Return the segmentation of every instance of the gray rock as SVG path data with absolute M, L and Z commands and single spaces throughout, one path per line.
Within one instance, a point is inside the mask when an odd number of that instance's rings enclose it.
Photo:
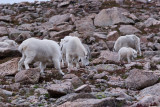
M 58 25 L 66 22 L 69 21 L 70 17 L 70 14 L 64 14 L 62 15 L 57 15 L 53 16 L 49 19 L 50 20 L 48 21 L 53 23 L 53 25 Z
M 8 32 L 7 27 L 0 27 L 0 37 L 8 35 Z
M 134 21 L 132 19 L 128 18 L 124 15 L 121 13 L 126 12 L 128 11 L 122 8 L 114 7 L 113 8 L 105 9 L 101 10 L 97 16 L 95 17 L 94 22 L 95 26 L 104 27 L 109 26 L 120 23 L 126 23 L 124 24 L 130 23 L 134 23 Z
M 141 33 L 141 31 L 133 26 L 131 25 L 121 25 L 119 29 L 120 32 L 124 35 L 130 34 Z
M 95 25 L 94 27 L 93 22 L 91 18 L 90 17 L 87 17 L 83 18 L 79 20 L 75 21 L 76 28 L 80 33 L 87 32 L 94 32 L 95 30 Z
M 40 77 L 40 73 L 39 69 L 35 68 L 30 68 L 32 69 L 24 70 L 23 70 L 19 72 L 15 75 L 15 82 L 24 83 L 24 84 L 28 83 L 35 84 L 33 83 L 38 83 Z
M 158 83 L 154 85 L 149 87 L 145 88 L 142 90 L 140 92 L 136 97 L 138 98 L 136 99 L 140 99 L 148 95 L 154 96 L 158 96 L 159 98 L 160 94 L 160 83 Z
M 63 82 L 65 83 L 57 84 L 51 84 L 51 85 L 46 87 L 51 97 L 58 97 L 66 95 L 66 94 L 74 92 L 72 83 L 70 82 Z
M 19 58 L 14 58 L 4 63 L 0 64 L 0 69 L 1 67 L 0 72 L 0 76 L 2 76 L 13 75 L 17 73 L 18 68 L 18 64 Z
M 149 18 L 144 22 L 144 26 L 147 27 L 158 25 L 160 25 L 160 21 L 157 20 L 153 18 Z
M 134 69 L 136 70 L 132 70 L 132 73 L 131 71 L 128 77 L 125 81 L 125 84 L 127 88 L 136 89 L 140 89 L 153 85 L 158 81 L 159 77 L 152 72 L 150 72 L 138 70 Z

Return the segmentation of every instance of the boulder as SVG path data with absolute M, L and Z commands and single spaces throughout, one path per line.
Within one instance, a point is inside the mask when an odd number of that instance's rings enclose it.
M 121 25 L 119 29 L 120 32 L 124 35 L 130 34 L 141 33 L 141 31 L 133 26 L 131 25 Z
M 136 103 L 131 106 L 133 107 L 140 107 L 138 106 L 143 107 L 156 106 L 160 106 L 160 97 L 151 95 L 147 95 L 143 97 L 140 99 L 141 100 Z
M 0 76 L 2 76 L 13 75 L 17 73 L 18 68 L 18 64 L 19 58 L 14 58 L 4 63 L 0 64 Z
M 52 84 L 46 87 L 51 97 L 60 97 L 66 95 L 66 94 L 74 92 L 72 83 L 70 82 L 63 82 L 65 83 L 57 84 Z
M 70 17 L 70 14 L 65 14 L 61 15 L 57 15 L 53 16 L 49 19 L 49 23 L 50 22 L 54 25 L 58 25 L 66 22 L 69 21 Z
M 122 8 L 114 7 L 113 8 L 105 9 L 101 10 L 97 15 L 94 20 L 95 27 L 96 26 L 103 27 L 110 26 L 121 23 L 125 23 L 126 24 L 130 23 L 134 23 L 134 21 L 132 19 L 128 18 L 124 15 L 123 16 L 123 12 L 128 12 L 128 11 Z
M 140 93 L 136 96 L 138 100 L 139 100 L 144 97 L 149 95 L 153 96 L 157 96 L 160 97 L 160 83 L 158 83 L 154 85 L 149 87 L 145 88 L 139 92 Z
M 157 20 L 153 18 L 149 18 L 144 22 L 144 26 L 147 27 L 158 25 L 160 25 L 160 21 Z
M 129 75 L 127 79 L 125 80 L 125 84 L 127 88 L 136 89 L 142 89 L 149 86 L 153 85 L 158 81 L 159 77 L 152 72 L 150 72 L 134 69 L 136 70 L 132 70 Z
M 85 32 L 94 32 L 95 28 L 95 25 L 94 27 L 93 22 L 91 18 L 90 17 L 87 17 L 83 18 L 79 20 L 75 21 L 76 28 L 80 33 Z
M 24 84 L 28 83 L 35 84 L 33 83 L 38 83 L 40 76 L 40 70 L 37 68 L 30 68 L 32 69 L 24 70 L 23 70 L 19 72 L 15 75 L 15 82 L 24 83 Z

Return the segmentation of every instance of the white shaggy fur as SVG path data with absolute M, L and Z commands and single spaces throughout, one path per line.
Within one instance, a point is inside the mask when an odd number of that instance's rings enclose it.
M 66 61 L 66 48 L 65 44 L 72 38 L 74 37 L 72 36 L 65 36 L 62 40 L 61 38 L 60 46 L 62 54 L 62 66 L 64 66 L 64 61 Z
M 133 49 L 129 47 L 123 47 L 119 50 L 118 55 L 118 61 L 121 61 L 123 59 L 127 59 L 128 63 L 132 62 L 130 61 L 132 60 L 134 60 L 132 59 L 137 57 L 137 51 L 136 51 Z
M 87 65 L 89 62 L 89 60 L 88 62 L 86 58 L 87 56 L 87 51 L 83 45 L 78 37 L 66 36 L 68 37 L 65 37 L 62 41 L 61 39 L 61 43 L 60 43 L 62 47 L 62 55 L 65 55 L 67 64 L 68 64 L 69 69 L 71 65 L 73 68 L 73 62 L 77 63 L 76 64 L 77 69 L 79 66 L 79 60 L 81 60 L 83 65 Z M 64 58 L 63 60 L 65 60 Z
M 25 69 L 29 69 L 29 64 L 33 61 L 39 61 L 40 63 L 41 74 L 42 73 L 43 73 L 45 68 L 46 68 L 47 61 L 48 62 L 53 62 L 56 69 L 58 69 L 61 74 L 64 75 L 64 74 L 61 69 L 60 66 L 61 54 L 59 45 L 54 41 L 45 39 L 44 40 L 40 40 L 35 38 L 30 38 L 26 40 L 22 42 L 23 43 L 19 46 L 19 50 L 22 54 L 22 57 L 19 62 L 18 65 L 18 70 L 21 70 L 22 69 L 22 65 L 24 62 Z
M 141 56 L 140 42 L 140 38 L 135 35 L 131 34 L 133 35 L 120 36 L 116 41 L 114 46 L 114 50 L 117 52 L 123 47 L 130 47 L 136 50 L 139 54 Z

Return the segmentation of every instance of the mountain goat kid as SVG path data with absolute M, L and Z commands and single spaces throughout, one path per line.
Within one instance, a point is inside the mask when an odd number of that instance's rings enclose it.
M 136 50 L 139 54 L 141 56 L 140 42 L 140 38 L 133 34 L 132 35 L 120 36 L 116 41 L 114 45 L 114 49 L 117 53 L 122 47 L 130 47 Z
M 131 59 L 132 60 L 137 57 L 137 51 L 136 51 L 133 49 L 129 47 L 123 47 L 119 50 L 118 55 L 118 61 L 121 61 L 123 59 L 127 59 L 128 63 L 131 63 Z
M 56 69 L 58 69 L 61 74 L 64 75 L 64 74 L 61 69 L 60 66 L 61 54 L 59 45 L 54 41 L 45 39 L 44 40 L 40 40 L 35 38 L 30 38 L 26 40 L 22 42 L 23 43 L 19 46 L 18 50 L 22 53 L 22 57 L 18 63 L 18 68 L 19 72 L 22 68 L 22 64 L 24 63 L 25 69 L 29 69 L 29 64 L 33 61 L 39 61 L 40 63 L 40 71 L 43 75 L 44 72 L 45 67 L 46 69 L 46 64 L 49 62 L 53 62 Z
M 72 67 L 71 66 L 73 67 L 73 62 L 77 63 L 76 64 L 76 67 L 79 68 L 79 61 L 80 61 L 83 63 L 81 64 L 85 66 L 89 64 L 89 62 L 87 58 L 88 57 L 88 53 L 86 49 L 83 45 L 78 37 L 70 36 L 66 36 L 65 38 L 61 40 L 60 46 L 62 46 L 62 55 L 65 55 L 67 64 L 68 64 L 68 68 Z M 64 58 L 63 60 L 65 60 Z

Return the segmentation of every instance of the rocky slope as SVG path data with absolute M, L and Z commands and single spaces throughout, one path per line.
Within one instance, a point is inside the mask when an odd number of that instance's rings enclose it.
M 48 65 L 45 72 L 45 76 L 41 76 L 37 67 L 37 63 L 31 65 L 32 69 L 22 71 L 17 73 L 17 65 L 21 55 L 14 46 L 8 47 L 0 46 L 0 103 L 2 107 L 23 107 L 35 107 L 39 106 L 46 107 L 119 107 L 129 107 L 127 106 L 137 107 L 160 106 L 160 86 L 159 82 L 160 70 L 160 5 L 158 1 L 154 0 L 148 2 L 144 0 L 127 1 L 119 0 L 51 0 L 53 1 L 28 3 L 26 2 L 9 5 L 11 4 L 0 5 L 0 43 L 6 39 L 10 39 L 14 40 L 19 44 L 26 39 L 32 37 L 52 39 L 58 42 L 64 37 L 68 35 L 74 35 L 81 38 L 82 42 L 86 44 L 90 47 L 91 53 L 90 65 L 85 68 L 81 67 L 80 69 L 72 70 L 69 74 L 65 66 L 62 70 L 67 74 L 62 77 L 53 67 L 52 65 Z M 115 41 L 119 36 L 133 33 L 141 38 L 141 48 L 143 55 L 142 57 L 138 56 L 133 62 L 129 64 L 120 62 L 117 61 L 117 53 L 112 52 L 113 46 Z

